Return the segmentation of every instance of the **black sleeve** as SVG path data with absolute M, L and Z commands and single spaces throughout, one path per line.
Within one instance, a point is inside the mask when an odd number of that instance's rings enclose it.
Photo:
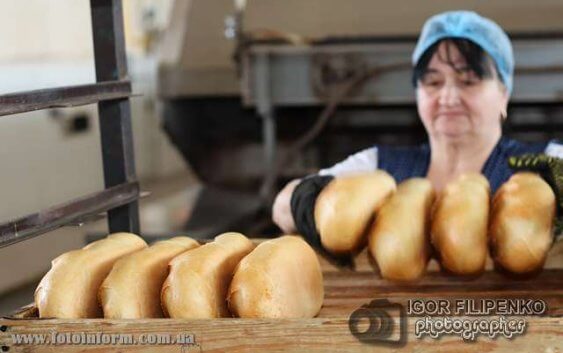
M 340 267 L 349 267 L 353 268 L 354 266 L 351 256 L 336 256 L 328 253 L 321 244 L 320 235 L 317 230 L 314 215 L 315 202 L 318 196 L 325 186 L 335 178 L 329 175 L 325 176 L 313 175 L 305 178 L 297 185 L 292 194 L 290 203 L 292 215 L 297 229 L 307 242 L 329 261 Z

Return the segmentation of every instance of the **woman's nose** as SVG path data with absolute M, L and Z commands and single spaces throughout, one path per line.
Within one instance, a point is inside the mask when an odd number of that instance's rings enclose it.
M 439 104 L 445 106 L 454 106 L 460 103 L 460 95 L 459 88 L 455 84 L 449 83 L 445 83 L 442 87 L 440 91 Z

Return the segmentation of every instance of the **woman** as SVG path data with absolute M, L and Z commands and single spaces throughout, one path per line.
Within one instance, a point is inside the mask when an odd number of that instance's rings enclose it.
M 426 176 L 437 190 L 441 190 L 449 181 L 466 172 L 481 172 L 488 178 L 493 192 L 514 173 L 507 164 L 508 157 L 526 154 L 544 153 L 563 159 L 563 145 L 556 142 L 533 144 L 525 144 L 502 137 L 501 123 L 507 118 L 507 106 L 512 89 L 514 62 L 511 43 L 507 35 L 496 23 L 473 12 L 463 11 L 441 13 L 429 19 L 424 26 L 412 57 L 413 76 L 418 112 L 428 135 L 428 144 L 405 148 L 377 146 L 359 152 L 330 168 L 321 170 L 317 175 L 288 183 L 276 198 L 273 208 L 273 220 L 285 233 L 315 231 L 311 214 L 316 196 L 331 178 L 353 173 L 371 171 L 379 168 L 388 171 L 398 182 L 411 177 Z M 294 218 L 298 218 L 297 227 Z

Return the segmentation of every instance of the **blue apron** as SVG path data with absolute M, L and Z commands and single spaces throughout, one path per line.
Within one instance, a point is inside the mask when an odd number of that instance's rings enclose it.
M 417 146 L 404 147 L 382 146 L 377 146 L 378 160 L 378 168 L 386 171 L 392 175 L 398 183 L 406 179 L 414 177 L 426 177 L 430 161 L 430 156 L 431 152 L 428 144 L 424 144 Z M 508 165 L 507 161 L 509 156 L 516 156 L 529 153 L 544 153 L 548 143 L 543 142 L 530 144 L 519 142 L 502 136 L 486 162 L 481 172 L 489 181 L 492 194 L 515 172 Z

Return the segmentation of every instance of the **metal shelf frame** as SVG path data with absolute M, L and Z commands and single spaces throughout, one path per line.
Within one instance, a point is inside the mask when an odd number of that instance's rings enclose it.
M 108 225 L 110 233 L 125 232 L 140 233 L 138 202 L 140 191 L 135 170 L 130 109 L 131 84 L 128 78 L 121 0 L 90 0 L 96 75 L 96 83 L 91 84 L 14 93 L 0 96 L 0 117 L 31 111 L 59 107 L 66 107 L 97 103 L 98 107 L 105 189 L 37 212 L 0 225 L 0 248 L 35 237 L 64 226 L 73 224 L 98 215 L 103 212 L 107 212 Z

